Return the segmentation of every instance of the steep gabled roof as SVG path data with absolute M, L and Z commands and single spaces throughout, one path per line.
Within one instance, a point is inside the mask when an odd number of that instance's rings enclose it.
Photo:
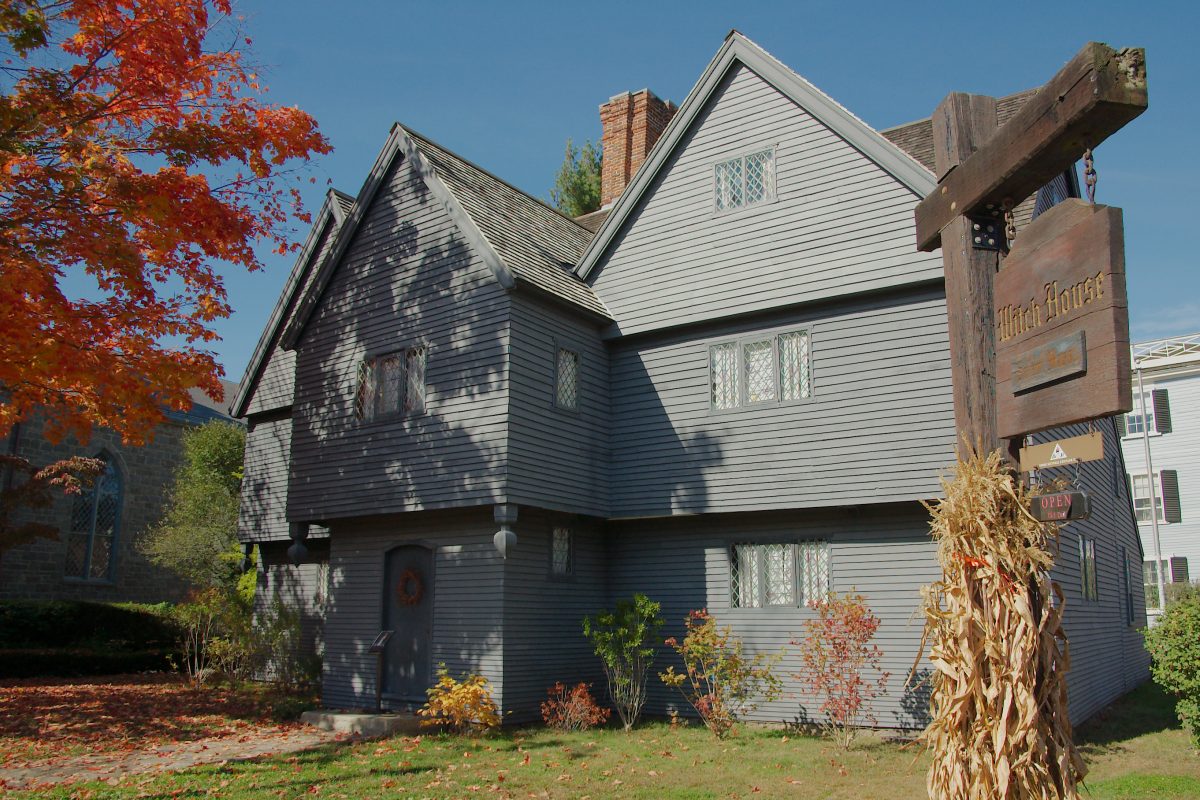
M 319 212 L 256 346 L 230 407 L 231 414 L 235 417 L 244 416 L 272 352 L 278 346 L 282 332 L 288 320 L 293 314 L 296 303 L 313 274 L 321 266 L 316 262 L 322 239 L 327 235 L 333 235 L 342 224 L 353 205 L 355 198 L 330 188 Z
M 640 201 L 661 168 L 690 129 L 728 73 L 737 63 L 745 66 L 801 107 L 920 197 L 927 195 L 937 185 L 932 173 L 916 160 L 839 104 L 739 32 L 734 29 L 728 36 L 628 186 L 619 198 L 580 260 L 575 273 L 586 279 Z
M 284 347 L 294 347 L 320 296 L 349 245 L 367 210 L 397 158 L 407 158 L 420 175 L 433 196 L 437 199 L 504 288 L 522 286 L 571 305 L 607 322 L 611 317 L 592 289 L 570 271 L 593 235 L 573 220 L 416 132 L 396 122 L 326 260 L 320 265 L 318 274 L 300 303 L 281 340 Z

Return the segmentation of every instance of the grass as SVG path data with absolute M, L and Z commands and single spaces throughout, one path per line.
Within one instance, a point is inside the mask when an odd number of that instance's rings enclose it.
M 332 746 L 294 756 L 200 768 L 173 775 L 127 777 L 115 785 L 96 783 L 31 792 L 11 792 L 9 798 L 79 798 L 133 798 L 159 800 L 218 796 L 235 800 L 254 798 L 473 798 L 660 798 L 670 800 L 771 797 L 860 800 L 896 800 L 925 797 L 924 775 L 928 760 L 910 748 L 871 735 L 860 739 L 848 754 L 822 740 L 772 730 L 743 728 L 738 736 L 719 742 L 700 726 L 672 728 L 664 723 L 647 723 L 628 735 L 614 729 L 565 734 L 539 728 L 513 731 L 477 739 L 447 736 L 399 737 L 387 740 Z M 1155 686 L 1143 686 L 1078 734 L 1092 771 L 1084 795 L 1097 798 L 1200 798 L 1200 759 L 1175 721 L 1170 702 Z

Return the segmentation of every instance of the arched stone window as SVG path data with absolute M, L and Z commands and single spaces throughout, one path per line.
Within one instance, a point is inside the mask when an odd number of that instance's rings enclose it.
M 106 462 L 105 470 L 95 481 L 92 487 L 75 497 L 73 505 L 70 530 L 67 535 L 66 578 L 99 581 L 111 581 L 116 558 L 122 500 L 122 476 L 113 458 L 107 453 L 101 453 L 98 457 Z

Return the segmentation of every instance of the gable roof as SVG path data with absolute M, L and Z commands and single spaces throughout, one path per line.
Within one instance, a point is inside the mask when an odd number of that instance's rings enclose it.
M 570 271 L 593 234 L 564 215 L 418 133 L 395 123 L 345 222 L 337 234 L 336 243 L 303 296 L 280 341 L 285 348 L 293 348 L 379 189 L 398 158 L 407 159 L 504 289 L 523 286 L 584 311 L 606 322 L 612 318 L 592 289 Z
M 738 64 L 745 66 L 785 95 L 920 197 L 924 197 L 935 188 L 936 183 L 931 172 L 914 158 L 739 32 L 733 29 L 705 70 L 628 186 L 618 199 L 580 260 L 575 272 L 586 280 L 627 219 L 638 205 L 654 178 L 706 106 L 726 75 Z
M 325 199 L 261 335 L 228 410 L 235 418 L 244 416 L 271 354 L 278 345 L 284 326 L 292 315 L 301 290 L 309 283 L 308 279 L 319 266 L 316 261 L 320 249 L 319 244 L 329 228 L 328 235 L 332 236 L 345 220 L 354 202 L 353 197 L 331 188 L 327 191 Z

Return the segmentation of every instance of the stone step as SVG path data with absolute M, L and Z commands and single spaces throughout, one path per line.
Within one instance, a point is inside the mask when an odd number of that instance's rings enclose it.
M 418 716 L 411 713 L 373 713 L 322 711 L 305 711 L 301 716 L 301 722 L 322 730 L 350 734 L 356 734 L 366 738 L 384 737 L 400 734 L 414 735 L 420 732 Z

